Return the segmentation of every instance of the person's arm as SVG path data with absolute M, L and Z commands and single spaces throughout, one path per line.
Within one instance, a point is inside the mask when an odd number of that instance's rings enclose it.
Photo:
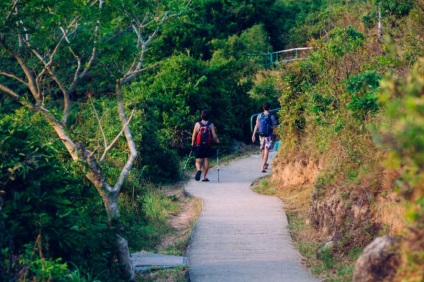
M 197 122 L 194 127 L 192 135 L 192 147 L 194 147 L 195 142 L 197 135 L 198 132 L 200 127 L 200 124 Z
M 256 138 L 256 134 L 258 127 L 258 119 L 259 115 L 256 120 L 256 123 L 253 131 L 252 138 L 252 142 L 255 142 Z
M 219 140 L 216 134 L 214 125 L 212 123 L 210 127 L 211 128 L 212 136 L 217 144 L 219 144 Z

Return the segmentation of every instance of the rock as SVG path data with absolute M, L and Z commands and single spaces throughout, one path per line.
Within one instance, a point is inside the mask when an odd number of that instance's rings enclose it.
M 157 254 L 145 252 L 138 252 L 131 255 L 131 260 L 134 266 L 135 272 L 143 273 L 148 271 L 152 269 L 165 268 L 169 268 L 183 266 L 187 266 L 188 262 L 186 257 L 170 255 Z
M 335 242 L 333 241 L 328 241 L 320 246 L 317 251 L 316 255 L 317 259 L 318 259 L 322 260 L 325 252 L 330 252 L 330 254 L 332 250 L 335 245 Z
M 378 237 L 365 248 L 362 254 L 357 261 L 355 267 L 353 281 L 356 282 L 365 282 L 388 281 L 392 281 L 395 275 L 400 262 L 400 257 L 398 253 L 399 247 L 398 240 L 394 237 L 386 235 L 382 237 Z

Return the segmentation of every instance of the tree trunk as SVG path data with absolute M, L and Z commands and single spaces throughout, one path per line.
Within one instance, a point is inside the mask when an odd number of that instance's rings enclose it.
M 135 277 L 134 268 L 130 258 L 131 257 L 128 245 L 128 241 L 119 234 L 119 230 L 123 230 L 119 220 L 120 214 L 119 215 L 118 197 L 120 189 L 115 189 L 108 184 L 103 175 L 100 167 L 93 155 L 80 144 L 78 142 L 76 148 L 82 157 L 82 160 L 88 164 L 90 172 L 86 176 L 93 184 L 102 198 L 108 218 L 108 226 L 115 232 L 117 253 L 120 270 L 124 279 L 134 281 Z
M 117 242 L 118 256 L 119 264 L 121 271 L 126 277 L 123 278 L 130 280 L 128 281 L 134 281 L 135 279 L 135 275 L 134 268 L 132 262 L 130 258 L 131 257 L 130 252 L 128 246 L 128 241 L 124 238 L 118 234 L 116 234 L 117 238 Z

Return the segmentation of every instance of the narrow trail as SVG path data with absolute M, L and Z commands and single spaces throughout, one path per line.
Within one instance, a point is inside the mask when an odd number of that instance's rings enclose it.
M 271 169 L 265 174 L 260 171 L 261 160 L 259 154 L 238 160 L 220 168 L 218 181 L 218 172 L 216 168 L 211 169 L 208 174 L 209 182 L 190 180 L 186 187 L 186 191 L 192 195 L 203 199 L 203 206 L 201 214 L 194 229 L 188 251 L 189 274 L 191 282 L 206 281 L 289 281 L 320 281 L 311 276 L 306 269 L 301 266 L 301 256 L 293 246 L 289 232 L 287 218 L 283 209 L 283 203 L 276 197 L 260 195 L 251 190 L 251 184 L 258 178 L 270 173 Z M 274 154 L 271 154 L 270 163 Z

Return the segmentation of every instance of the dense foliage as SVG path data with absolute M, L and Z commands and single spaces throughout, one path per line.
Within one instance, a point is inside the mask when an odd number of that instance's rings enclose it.
M 24 111 L 19 111 L 14 114 L 3 116 L 0 121 L 1 150 L 0 155 L 0 180 L 3 199 L 0 222 L 2 229 L 8 232 L 1 232 L 2 252 L 1 274 L 4 281 L 12 281 L 18 271 L 29 279 L 34 274 L 41 279 L 56 279 L 70 273 L 66 262 L 76 265 L 81 269 L 88 270 L 98 273 L 103 272 L 102 265 L 107 264 L 114 252 L 110 231 L 107 226 L 101 203 L 95 193 L 76 172 L 79 168 L 66 165 L 63 161 L 66 154 L 58 143 L 42 133 L 47 129 L 40 119 Z M 30 134 L 41 136 L 37 137 Z
M 203 108 L 210 108 L 221 142 L 222 152 L 231 152 L 237 141 L 248 141 L 250 134 L 249 116 L 261 110 L 260 104 L 268 99 L 269 85 L 255 87 L 254 73 L 259 67 L 248 55 L 283 47 L 285 43 L 269 38 L 268 32 L 282 37 L 289 27 L 282 29 L 269 21 L 269 7 L 275 16 L 279 16 L 280 7 L 287 4 L 272 1 L 193 1 L 188 9 L 183 9 L 180 2 L 167 1 L 135 5 L 130 1 L 60 1 L 20 1 L 1 1 L 0 12 L 3 24 L 0 31 L 0 80 L 2 94 L 0 98 L 1 116 L 1 223 L 2 231 L 0 244 L 1 254 L 1 280 L 27 279 L 54 280 L 79 273 L 84 277 L 113 277 L 119 274 L 111 266 L 116 259 L 113 235 L 117 230 L 130 241 L 129 245 L 133 250 L 148 249 L 158 238 L 159 230 L 167 229 L 163 218 L 150 215 L 158 213 L 153 202 L 157 199 L 146 191 L 149 182 L 166 183 L 182 179 L 180 159 L 189 153 L 192 128 Z M 122 99 L 124 111 L 133 112 L 130 124 L 133 140 L 139 153 L 131 173 L 124 183 L 119 202 L 122 216 L 119 223 L 106 218 L 102 201 L 90 182 L 82 176 L 89 171 L 88 163 L 74 162 L 66 152 L 63 140 L 54 134 L 59 126 L 71 138 L 92 152 L 91 156 L 100 161 L 105 180 L 112 183 L 120 177 L 120 168 L 124 167 L 128 157 L 128 148 L 124 138 L 119 138 L 104 160 L 100 148 L 116 137 L 121 130 L 119 118 L 116 113 Z M 140 60 L 146 69 L 133 84 L 126 87 L 114 84 L 126 75 L 127 67 L 139 54 L 142 49 Z M 151 25 L 137 26 L 146 10 L 158 15 L 169 10 L 167 23 L 150 12 Z M 271 100 L 276 104 L 278 98 L 274 90 Z M 156 40 L 151 42 L 146 34 L 154 34 Z M 142 26 L 144 33 L 137 33 L 137 28 Z
M 424 56 L 423 39 L 423 3 L 409 0 L 396 1 L 290 0 L 239 1 L 193 0 L 186 10 L 179 1 L 134 2 L 130 1 L 109 1 L 99 10 L 99 1 L 18 1 L 0 2 L 0 17 L 4 23 L 0 28 L 0 82 L 2 95 L 6 87 L 21 97 L 0 96 L 0 230 L 8 230 L 0 233 L 0 281 L 31 280 L 56 281 L 67 277 L 72 281 L 80 272 L 83 280 L 117 278 L 115 247 L 112 234 L 102 201 L 90 182 L 84 176 L 88 166 L 73 161 L 52 129 L 42 118 L 43 112 L 33 113 L 20 107 L 35 102 L 28 90 L 30 83 L 22 83 L 25 72 L 21 65 L 4 46 L 13 46 L 39 82 L 42 105 L 60 120 L 63 113 L 62 93 L 67 93 L 72 104 L 64 123 L 70 136 L 92 150 L 94 158 L 101 159 L 100 149 L 106 140 L 113 140 L 122 129 L 116 101 L 122 99 L 124 111 L 134 113 L 129 125 L 138 154 L 130 175 L 126 178 L 119 199 L 121 214 L 118 233 L 127 238 L 132 251 L 152 248 L 161 232 L 167 229 L 165 218 L 173 210 L 172 201 L 149 191 L 150 184 L 172 183 L 182 179 L 181 162 L 190 151 L 192 129 L 203 108 L 210 108 L 223 153 L 233 152 L 239 142 L 250 142 L 250 116 L 260 111 L 262 102 L 270 101 L 275 109 L 281 105 L 279 133 L 283 142 L 282 157 L 307 154 L 324 164 L 314 185 L 313 198 L 317 203 L 335 194 L 346 203 L 346 218 L 332 234 L 339 240 L 334 254 L 342 255 L 363 247 L 388 227 L 354 218 L 350 208 L 363 201 L 372 206 L 372 200 L 385 193 L 380 175 L 384 169 L 382 162 L 390 149 L 393 162 L 403 169 L 401 194 L 412 205 L 408 210 L 409 228 L 405 237 L 404 258 L 412 266 L 403 268 L 403 278 L 416 272 L 422 262 L 422 217 L 421 157 L 420 104 L 422 72 L 417 59 Z M 265 70 L 252 55 L 305 46 L 314 47 L 307 60 Z M 128 158 L 127 143 L 121 136 L 102 163 L 105 179 L 114 182 Z M 133 62 L 142 62 L 146 68 L 131 84 L 122 87 L 122 96 L 116 94 L 116 84 Z M 150 13 L 152 24 L 134 38 L 135 24 L 146 11 L 175 12 L 164 22 Z M 15 40 L 12 34 L 20 34 L 38 48 L 38 55 L 22 41 Z M 138 57 L 140 49 L 158 27 L 157 32 L 143 56 Z M 73 85 L 77 73 L 89 66 L 89 72 Z M 59 37 L 63 42 L 55 56 L 50 57 Z M 409 81 L 404 79 L 412 65 L 417 66 Z M 385 123 L 398 124 L 398 128 L 385 128 Z M 64 36 L 67 25 L 75 30 Z M 81 19 L 81 25 L 72 25 L 74 19 Z M 161 202 L 166 213 L 157 206 L 158 197 Z M 382 83 L 387 85 L 385 92 L 380 88 Z M 90 60 L 94 50 L 97 56 Z
M 424 112 L 422 106 L 422 102 L 424 91 L 424 71 L 423 67 L 424 59 L 422 58 L 415 63 L 410 74 L 405 80 L 389 79 L 383 84 L 385 91 L 392 99 L 384 101 L 388 104 L 386 110 L 388 121 L 381 126 L 381 136 L 378 141 L 386 146 L 390 151 L 387 161 L 391 166 L 399 170 L 401 174 L 395 187 L 396 191 L 408 202 L 406 216 L 407 226 L 401 248 L 402 267 L 399 268 L 398 277 L 406 278 L 410 281 L 420 281 L 424 276 L 423 268 L 424 262 L 424 214 L 423 159 L 423 138 L 424 134 L 422 125 Z M 402 93 L 401 97 L 397 97 L 399 93 Z
M 298 158 L 319 163 L 320 169 L 312 188 L 311 207 L 308 214 L 309 219 L 323 241 L 331 240 L 334 245 L 323 260 L 325 268 L 320 273 L 325 277 L 333 277 L 327 270 L 337 268 L 340 280 L 352 280 L 353 271 L 341 265 L 339 269 L 334 257 L 350 259 L 350 254 L 362 249 L 377 236 L 388 234 L 401 238 L 400 263 L 395 281 L 421 281 L 424 276 L 423 272 L 422 197 L 420 154 L 420 144 L 422 137 L 420 129 L 420 96 L 422 92 L 422 59 L 424 55 L 423 34 L 421 27 L 424 12 L 423 5 L 408 1 L 327 1 L 330 5 L 320 7 L 320 13 L 326 13 L 326 19 L 315 18 L 320 24 L 331 23 L 325 27 L 326 36 L 309 41 L 314 48 L 307 61 L 294 63 L 270 75 L 282 82 L 276 86 L 282 93 L 280 98 L 282 123 L 279 129 L 284 144 L 280 156 L 289 162 L 299 162 Z M 393 214 L 399 205 L 407 209 L 406 215 Z M 382 201 L 391 207 L 379 210 Z M 313 29 L 308 22 L 301 29 Z M 390 200 L 393 195 L 401 196 L 396 201 Z M 398 217 L 407 218 L 406 224 L 403 220 L 394 220 Z M 406 229 L 398 229 L 405 224 Z

